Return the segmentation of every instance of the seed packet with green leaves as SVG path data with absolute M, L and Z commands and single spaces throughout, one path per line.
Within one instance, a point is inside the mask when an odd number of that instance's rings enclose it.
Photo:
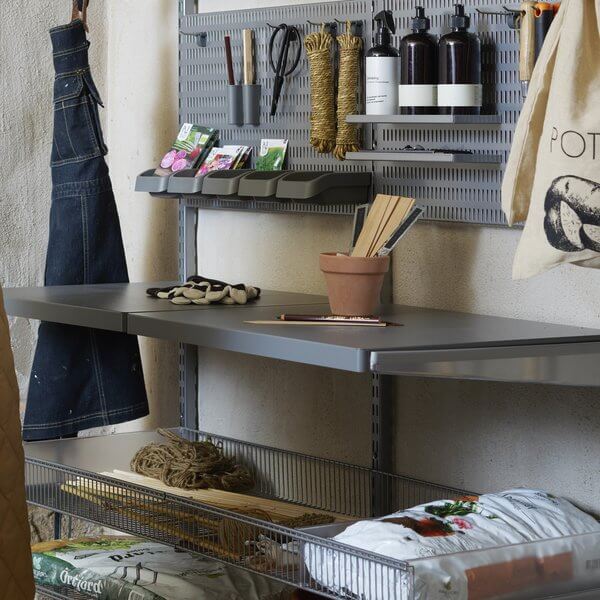
M 265 171 L 282 170 L 285 160 L 288 144 L 288 140 L 284 139 L 262 139 L 260 149 L 259 155 L 256 161 L 256 170 L 261 171 Z

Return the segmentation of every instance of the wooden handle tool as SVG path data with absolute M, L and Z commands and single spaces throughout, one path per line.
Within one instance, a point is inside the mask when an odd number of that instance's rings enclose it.
M 255 64 L 254 41 L 254 31 L 251 29 L 243 29 L 243 54 L 244 76 L 244 85 L 251 85 L 255 83 Z
M 521 3 L 521 11 L 524 13 L 521 19 L 520 36 L 519 76 L 521 82 L 528 83 L 531 79 L 535 63 L 535 2 L 529 0 Z

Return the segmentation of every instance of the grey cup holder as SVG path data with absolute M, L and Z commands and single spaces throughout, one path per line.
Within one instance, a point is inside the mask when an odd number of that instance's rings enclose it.
M 196 194 L 200 192 L 203 184 L 204 176 L 200 176 L 196 177 L 197 169 L 186 169 L 173 174 L 169 179 L 167 192 L 175 194 Z
M 155 169 L 150 169 L 137 176 L 135 187 L 135 191 L 153 193 L 162 193 L 167 191 L 170 177 L 169 175 L 159 175 L 155 174 Z
M 241 178 L 239 184 L 238 195 L 243 197 L 268 198 L 275 198 L 279 180 L 289 172 L 285 171 L 251 171 Z
M 368 202 L 371 184 L 371 173 L 351 173 L 298 171 L 300 172 L 289 172 L 279 179 L 277 189 L 277 198 L 282 199 L 319 201 L 324 204 L 353 203 L 359 204 Z
M 205 175 L 203 180 L 202 191 L 202 195 L 225 196 L 232 196 L 238 193 L 239 184 L 241 179 L 252 171 L 245 169 L 231 170 L 212 171 Z

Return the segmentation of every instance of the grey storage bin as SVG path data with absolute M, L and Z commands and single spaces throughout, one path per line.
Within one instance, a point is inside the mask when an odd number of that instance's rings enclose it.
M 242 126 L 244 121 L 244 108 L 242 90 L 242 85 L 227 85 L 227 106 L 228 124 Z
M 247 169 L 240 169 L 238 170 L 230 170 L 212 171 L 205 175 L 202 187 L 202 194 L 206 195 L 223 196 L 231 196 L 237 194 L 240 180 L 251 171 Z
M 239 183 L 238 195 L 248 197 L 264 198 L 275 197 L 279 180 L 287 174 L 287 171 L 251 171 L 242 178 Z
M 244 124 L 257 126 L 260 124 L 261 104 L 261 85 L 257 84 L 250 85 L 242 85 L 243 110 Z
M 277 190 L 277 197 L 283 199 L 320 201 L 326 204 L 347 203 L 354 203 L 361 204 L 369 201 L 372 173 L 348 173 L 309 171 L 288 172 L 279 180 Z
M 186 169 L 173 174 L 169 179 L 167 192 L 175 194 L 193 194 L 200 193 L 203 183 L 204 176 L 196 177 L 197 169 Z
M 135 191 L 154 193 L 161 193 L 167 191 L 170 177 L 169 175 L 163 176 L 155 174 L 155 169 L 150 169 L 137 176 L 135 187 Z

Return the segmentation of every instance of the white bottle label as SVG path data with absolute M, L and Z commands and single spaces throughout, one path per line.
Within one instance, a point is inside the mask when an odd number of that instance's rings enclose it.
M 398 91 L 399 61 L 398 57 L 366 57 L 366 97 L 365 101 L 366 109 L 366 114 L 373 115 L 379 115 L 396 114 L 398 103 Z
M 438 84 L 438 106 L 471 107 L 481 107 L 482 103 L 482 84 Z
M 438 104 L 438 96 L 437 85 L 433 84 L 402 84 L 398 86 L 399 94 L 399 107 L 436 107 Z

